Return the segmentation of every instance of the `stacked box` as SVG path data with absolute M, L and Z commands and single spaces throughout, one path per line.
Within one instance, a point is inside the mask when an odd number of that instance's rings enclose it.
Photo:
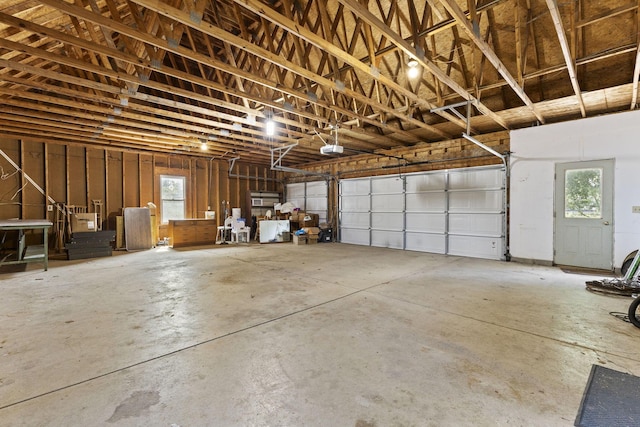
M 78 213 L 76 214 L 72 214 L 71 219 L 71 229 L 72 233 L 83 232 L 93 232 L 97 231 L 97 213 Z
M 304 227 L 303 229 L 307 235 L 307 244 L 314 244 L 318 243 L 318 239 L 320 231 L 321 230 L 317 227 Z
M 298 224 L 299 228 L 312 227 L 317 227 L 319 223 L 319 214 L 312 214 L 303 212 L 299 212 L 292 215 L 290 220 Z
M 310 235 L 314 235 L 316 236 L 319 234 L 320 230 L 318 227 L 305 227 L 301 229 L 304 230 L 306 234 Z
M 307 235 L 301 235 L 293 234 L 293 243 L 296 245 L 303 245 L 307 243 Z

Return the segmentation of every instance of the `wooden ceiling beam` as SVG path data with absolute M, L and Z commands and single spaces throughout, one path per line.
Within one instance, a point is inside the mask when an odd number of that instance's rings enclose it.
M 217 68 L 220 68 L 232 75 L 237 74 L 241 75 L 246 79 L 251 79 L 256 82 L 267 86 L 273 89 L 279 88 L 281 90 L 285 89 L 281 83 L 273 83 L 260 78 L 256 73 L 245 72 L 222 62 L 186 49 L 178 46 L 172 47 L 167 41 L 155 38 L 146 34 L 118 23 L 112 23 L 113 28 L 121 33 L 135 38 L 161 48 L 189 58 L 195 61 L 201 62 L 209 66 L 213 65 Z M 85 19 L 92 20 L 99 25 L 108 25 L 111 21 L 99 15 L 92 14 L 84 9 L 80 9 L 59 0 L 42 0 L 44 2 L 63 9 L 68 13 L 72 15 L 79 15 Z M 290 91 L 290 95 L 306 98 L 306 95 L 301 94 Z M 284 107 L 272 103 L 271 107 L 280 109 Z M 260 99 L 255 100 L 264 104 L 268 100 Z M 102 46 L 94 46 L 95 50 L 105 48 Z M 138 58 L 137 62 L 144 62 L 143 58 Z M 16 19 L 6 15 L 7 20 Z M 61 32 L 57 37 L 64 38 Z M 218 90 L 225 91 L 222 86 Z M 281 57 L 274 55 L 276 57 L 281 61 Z
M 527 28 L 527 19 L 523 18 L 524 0 L 516 0 L 514 9 L 515 35 L 516 70 L 518 83 L 523 89 L 525 84 L 524 75 L 526 67 L 526 52 L 527 44 L 526 40 Z
M 374 26 L 381 32 L 394 44 L 410 57 L 418 61 L 420 65 L 436 76 L 441 81 L 464 99 L 473 103 L 479 111 L 491 118 L 497 123 L 506 129 L 509 125 L 500 117 L 483 104 L 442 71 L 437 65 L 427 58 L 421 55 L 417 55 L 415 50 L 411 45 L 392 30 L 376 17 L 354 0 L 338 0 L 343 4 L 357 14 L 370 25 Z M 466 123 L 440 109 L 437 113 L 466 130 Z M 437 107 L 423 100 L 419 99 L 413 94 L 406 95 L 419 105 L 430 110 Z M 398 88 L 398 92 L 406 93 L 408 91 Z M 395 84 L 389 84 L 388 86 L 393 87 L 398 86 Z M 366 65 L 359 63 L 364 67 Z
M 631 3 L 609 10 L 593 16 L 587 19 L 583 19 L 577 22 L 576 23 L 576 27 L 579 28 L 595 24 L 603 20 L 614 17 L 619 15 L 637 10 L 639 6 L 637 2 L 631 2 Z
M 155 68 L 151 62 L 142 59 L 133 57 L 118 51 L 114 51 L 104 46 L 97 46 L 73 37 L 47 29 L 35 27 L 36 24 L 22 23 L 33 31 L 47 32 L 52 37 L 58 37 L 66 43 L 79 45 L 85 48 L 92 48 L 97 51 L 107 54 L 129 63 L 135 63 L 150 70 Z M 33 50 L 20 45 L 0 40 L 0 46 L 4 45 L 15 50 L 29 50 L 33 56 L 40 56 L 45 55 L 51 62 L 56 61 L 78 67 L 83 67 L 87 70 L 99 74 L 108 74 L 112 79 L 127 82 L 131 84 L 138 84 L 138 77 L 130 76 L 111 70 L 100 69 L 98 66 L 88 67 L 82 62 L 69 59 L 62 59 L 52 54 L 47 54 L 40 50 Z M 230 93 L 239 97 L 247 96 L 246 93 L 230 90 L 203 77 L 199 78 L 188 73 L 174 69 L 163 67 L 159 68 L 155 67 L 156 71 L 187 81 L 222 92 Z M 15 25 L 21 24 L 16 19 L 0 13 L 0 21 L 11 22 Z M 203 96 L 193 95 L 203 101 L 220 105 L 220 101 L 216 101 Z M 164 89 L 157 87 L 156 88 L 173 94 L 172 88 L 165 85 Z M 245 114 L 252 113 L 251 109 L 244 108 L 240 111 Z M 231 109 L 240 107 L 232 104 L 226 104 L 226 107 Z M 182 90 L 184 96 L 191 96 L 192 92 Z M 271 103 L 272 108 L 282 108 L 279 104 Z M 153 87 L 154 83 L 150 81 L 145 83 L 145 86 Z M 266 103 L 267 102 L 256 97 L 254 101 Z M 312 115 L 308 118 L 316 119 Z
M 550 12 L 551 16 L 560 44 L 567 68 L 572 87 L 577 98 L 582 117 L 586 117 L 586 109 L 579 83 L 578 82 L 576 70 L 564 29 L 556 0 L 546 0 L 547 6 Z
M 126 83 L 138 84 L 139 82 L 137 77 L 129 75 L 123 72 L 118 72 L 102 68 L 92 65 L 70 58 L 61 57 L 47 52 L 18 45 L 0 39 L 0 46 L 27 51 L 32 55 L 42 57 L 51 61 L 56 61 L 61 64 L 81 70 L 98 74 L 103 74 L 108 76 L 115 80 L 122 81 Z M 142 85 L 170 94 L 178 94 L 190 98 L 197 99 L 205 103 L 225 106 L 226 105 L 230 108 L 240 109 L 242 108 L 234 104 L 226 104 L 221 100 L 212 99 L 206 96 L 189 91 L 177 88 L 171 85 L 163 84 L 150 81 L 146 81 Z M 223 119 L 232 121 L 239 118 L 213 110 L 203 110 L 203 113 Z M 174 70 L 168 75 L 179 76 L 182 72 Z M 129 92 L 119 88 L 121 94 L 127 96 Z M 251 113 L 251 110 L 245 110 L 244 113 Z M 190 76 L 193 80 L 196 77 Z
M 163 149 L 145 150 L 144 147 L 136 146 L 131 147 L 112 141 L 103 140 L 99 141 L 87 141 L 86 137 L 72 135 L 52 133 L 45 131 L 35 131 L 19 127 L 8 127 L 4 128 L 0 128 L 0 137 L 13 138 L 23 140 L 44 141 L 48 144 L 52 144 L 87 148 L 91 148 L 99 150 L 110 150 L 114 151 L 141 154 L 161 154 L 193 157 L 193 156 L 211 159 L 211 154 L 206 152 L 185 152 L 181 150 L 171 149 Z
M 172 126 L 177 126 L 181 129 L 185 128 L 197 133 L 188 135 L 192 138 L 197 138 L 211 134 L 216 135 L 221 144 L 225 139 L 220 132 L 213 131 L 212 128 L 222 128 L 233 132 L 234 138 L 251 143 L 255 143 L 261 140 L 264 132 L 243 127 L 243 133 L 254 134 L 255 138 L 245 138 L 236 131 L 231 124 L 227 124 L 205 120 L 198 120 L 207 127 L 191 127 L 183 123 L 197 121 L 197 117 L 193 115 L 186 115 L 142 106 L 135 103 L 130 99 L 138 98 L 147 102 L 152 102 L 170 107 L 176 106 L 185 111 L 199 112 L 207 116 L 208 110 L 196 106 L 183 104 L 176 100 L 170 101 L 147 94 L 138 93 L 131 96 L 126 109 L 119 114 L 124 117 L 134 120 L 139 120 L 141 124 L 148 116 L 155 116 L 154 123 L 161 124 L 167 128 L 159 128 L 153 127 L 154 132 L 164 132 L 163 129 L 169 129 L 170 134 Z M 388 148 L 399 143 L 388 139 L 377 140 L 375 144 L 363 141 L 347 138 L 344 142 L 349 142 L 350 146 L 361 148 Z M 112 109 L 95 107 L 85 104 L 85 108 L 93 108 L 105 115 L 98 120 L 98 124 L 103 122 L 108 115 L 113 115 Z M 37 102 L 55 102 L 55 98 L 45 98 L 40 97 Z M 303 133 L 293 132 L 297 138 L 308 138 L 309 136 Z M 288 143 L 300 142 L 300 139 L 282 138 Z M 46 87 L 42 84 L 41 87 L 55 93 L 56 87 Z M 107 105 L 112 104 L 116 101 L 109 98 L 103 100 Z M 58 103 L 66 104 L 69 108 L 73 106 L 73 102 L 62 101 Z M 82 96 L 68 90 L 67 96 Z M 139 110 L 141 114 L 130 114 L 128 110 Z M 173 120 L 166 120 L 159 117 L 173 118 Z M 100 85 L 94 82 L 93 86 Z M 116 88 L 112 88 L 115 94 Z M 36 72 L 39 70 L 30 70 Z M 105 85 L 108 89 L 111 87 Z
M 493 52 L 500 52 L 501 50 L 500 41 L 498 33 L 498 24 L 496 21 L 493 9 L 490 9 L 485 13 L 487 21 L 487 31 L 486 42 Z M 503 109 L 508 109 L 511 107 L 510 103 L 509 92 L 506 85 L 500 88 L 500 91 L 502 99 Z M 513 81 L 524 91 L 524 87 L 516 80 Z M 471 2 L 476 0 L 468 0 Z M 484 55 L 483 59 L 487 57 Z M 479 25 L 478 30 L 479 32 Z
M 435 74 L 430 73 L 433 83 L 435 98 L 432 102 L 436 105 L 443 105 L 443 91 L 441 86 L 442 82 L 437 78 Z M 433 59 L 437 54 L 437 43 L 436 38 L 434 34 L 431 34 L 425 38 L 425 52 L 430 52 L 430 55 Z M 427 25 L 432 25 L 435 19 L 434 16 L 435 10 L 431 3 L 426 3 L 429 10 L 429 13 Z M 458 94 L 454 92 L 456 97 Z
M 541 123 L 545 122 L 544 118 L 537 109 L 526 93 L 513 77 L 499 58 L 484 39 L 479 34 L 455 1 L 451 0 L 438 0 L 452 16 L 463 29 L 478 48 L 482 51 L 484 55 L 493 65 L 498 72 L 507 82 L 512 89 L 524 103 L 534 114 Z
M 59 99 L 53 97 L 26 92 L 13 95 L 21 98 L 35 100 L 36 104 L 15 100 L 7 100 L 6 105 L 28 109 L 38 108 L 42 112 L 56 115 L 52 120 L 64 127 L 65 123 L 77 122 L 82 119 L 85 126 L 92 125 L 91 129 L 95 132 L 106 125 L 111 127 L 111 132 L 118 132 L 126 134 L 133 134 L 139 137 L 140 142 L 144 142 L 153 136 L 158 140 L 166 139 L 181 146 L 185 141 L 198 141 L 203 138 L 207 138 L 210 133 L 209 128 L 197 128 L 183 124 L 178 120 L 173 121 L 156 118 L 153 125 L 148 123 L 149 114 L 135 114 L 124 111 L 117 115 L 110 108 L 87 106 L 87 112 L 79 112 L 69 108 L 65 108 L 51 105 L 60 105 Z M 262 144 L 268 149 L 262 138 L 236 138 L 237 140 L 226 138 L 218 135 L 215 140 L 208 140 L 208 144 L 213 144 L 223 150 L 237 149 L 242 146 L 242 142 L 253 144 Z M 72 106 L 73 102 L 62 102 L 63 106 Z M 268 156 L 268 150 L 264 150 L 263 156 Z M 149 108 L 146 113 L 154 113 Z M 192 130 L 186 133 L 184 129 Z M 137 107 L 143 110 L 144 106 Z M 192 132 L 197 129 L 201 132 Z
M 313 44 L 319 48 L 327 51 L 343 62 L 348 63 L 358 70 L 369 75 L 383 84 L 399 92 L 404 93 L 411 97 L 414 101 L 428 108 L 433 108 L 415 94 L 410 93 L 392 80 L 380 74 L 372 73 L 371 68 L 331 43 L 323 39 L 305 28 L 300 27 L 290 20 L 272 9 L 266 8 L 257 0 L 233 0 L 257 14 L 273 22 L 279 26 Z M 449 138 L 440 130 L 417 120 L 408 117 L 392 109 L 386 108 L 385 111 L 396 116 L 400 119 L 411 123 L 415 126 L 434 132 L 442 137 Z M 323 80 L 326 86 L 339 90 L 335 82 L 331 81 L 320 76 L 316 76 L 316 81 L 320 84 L 319 79 Z M 150 0 L 132 0 L 138 2 L 150 2 Z M 308 72 L 305 70 L 298 70 L 301 72 Z M 281 66 L 285 66 L 282 62 L 280 61 Z
M 423 30 L 418 33 L 418 38 L 425 41 L 428 37 L 432 37 L 441 32 L 450 28 L 454 27 L 456 23 L 455 19 L 451 18 L 441 17 L 437 24 L 433 24 L 433 22 Z M 476 7 L 477 12 L 490 9 L 508 0 L 493 0 Z M 394 44 L 390 44 L 381 48 L 375 53 L 376 57 L 381 56 L 401 48 Z M 432 6 L 430 2 L 426 3 L 433 12 L 440 12 Z M 342 67 L 341 72 L 345 71 L 351 67 L 348 63 Z M 397 2 L 393 1 L 391 6 L 390 11 L 394 10 L 397 6 Z M 413 39 L 413 35 L 405 38 L 405 41 L 409 42 Z M 360 58 L 360 61 L 366 62 L 369 56 Z M 385 21 L 386 25 L 390 26 L 390 23 Z M 469 13 L 467 10 L 465 14 Z
M 181 104 L 176 101 L 170 101 L 163 98 L 158 98 L 151 95 L 139 93 L 131 96 L 126 109 L 122 109 L 121 115 L 130 119 L 143 122 L 150 117 L 154 117 L 154 123 L 164 125 L 168 129 L 175 127 L 190 129 L 197 134 L 190 135 L 194 137 L 211 134 L 217 135 L 221 139 L 223 134 L 213 129 L 224 129 L 235 132 L 232 124 L 227 124 L 206 119 L 200 119 L 192 114 L 187 115 L 136 104 L 131 99 L 139 98 L 147 103 L 152 102 L 170 107 L 178 106 L 184 111 L 202 112 L 206 114 L 207 110 L 196 106 Z M 104 122 L 109 115 L 114 115 L 114 109 L 117 105 L 115 99 L 96 99 L 87 94 L 75 93 L 70 90 L 42 84 L 38 84 L 37 87 L 54 93 L 58 93 L 72 97 L 94 101 L 111 106 L 107 108 L 100 107 L 85 103 L 82 108 L 96 111 L 103 114 L 99 122 Z M 23 96 L 33 99 L 40 103 L 45 102 L 56 103 L 56 98 L 50 97 L 46 99 L 26 91 Z M 254 142 L 261 139 L 264 132 L 245 128 L 244 133 L 253 133 L 257 137 L 245 140 Z M 59 99 L 57 103 L 68 107 L 69 115 L 73 111 L 74 101 Z M 194 128 L 184 123 L 195 122 L 206 127 Z M 0 65 L 11 66 L 19 66 L 19 64 L 13 64 L 8 61 L 0 61 Z M 0 93 L 18 95 L 0 88 Z M 127 110 L 139 110 L 141 114 L 132 114 Z M 297 141 L 294 139 L 286 139 L 289 144 Z M 299 133 L 297 137 L 303 137 L 307 135 Z M 239 135 L 235 135 L 239 139 L 244 139 Z M 163 117 L 174 119 L 173 120 L 163 119 Z M 38 72 L 39 68 L 31 71 Z M 93 82 L 94 86 L 100 84 Z M 108 90 L 110 86 L 104 85 Z M 112 88 L 115 93 L 116 88 Z
M 89 134 L 76 130 L 69 130 L 53 126 L 44 126 L 37 130 L 30 129 L 28 123 L 15 122 L 0 129 L 0 135 L 25 139 L 37 139 L 41 139 L 49 143 L 55 143 L 85 147 L 94 147 L 100 149 L 113 149 L 121 151 L 144 153 L 150 154 L 161 153 L 179 155 L 200 156 L 210 160 L 217 159 L 223 159 L 227 155 L 235 157 L 242 155 L 245 162 L 260 164 L 269 164 L 270 156 L 263 153 L 246 150 L 240 152 L 232 150 L 223 151 L 210 149 L 202 150 L 199 141 L 185 141 L 180 146 L 156 147 L 150 144 L 145 146 L 131 143 L 125 140 L 117 139 L 108 135 Z M 317 160 L 317 156 L 306 156 L 302 161 L 312 161 Z
M 41 0 L 45 3 L 49 4 L 62 10 L 66 13 L 92 21 L 99 25 L 112 25 L 114 30 L 163 49 L 212 65 L 232 74 L 235 73 L 242 74 L 242 77 L 274 89 L 308 100 L 307 96 L 262 78 L 255 72 L 251 73 L 240 69 L 235 69 L 224 63 L 180 47 L 170 45 L 167 41 L 158 39 L 124 25 L 114 22 L 100 15 L 96 15 L 84 9 L 75 7 L 59 0 Z M 278 64 L 286 67 L 310 79 L 335 90 L 343 91 L 346 95 L 356 98 L 360 102 L 371 105 L 372 101 L 361 94 L 338 87 L 335 82 L 324 78 L 299 66 L 283 61 L 282 58 L 253 45 L 238 37 L 234 36 L 203 22 L 196 25 L 186 13 L 173 9 L 166 5 L 157 6 L 168 15 L 179 18 L 181 23 L 195 28 L 215 38 L 226 40 L 231 44 L 240 48 L 272 64 Z M 399 132 L 398 136 L 412 142 L 415 138 L 414 134 Z M 447 134 L 435 128 L 431 130 L 441 137 L 449 138 Z M 365 116 L 353 118 L 379 126 L 379 123 L 373 123 Z M 373 106 L 377 109 L 381 109 L 391 114 L 396 113 L 378 104 Z M 313 102 L 323 102 L 318 99 Z
M 26 124 L 22 126 L 19 124 L 5 125 L 0 130 L 0 135 L 15 138 L 46 141 L 46 143 L 54 143 L 85 147 L 92 147 L 100 149 L 113 149 L 121 151 L 146 153 L 187 154 L 193 154 L 195 151 L 187 153 L 183 149 L 158 147 L 146 150 L 144 146 L 139 145 L 135 145 L 105 138 L 93 138 L 93 134 L 88 136 L 86 134 L 53 128 L 46 128 L 35 130 Z M 203 152 L 202 156 L 211 157 L 211 155 Z
M 105 123 L 103 127 L 99 129 L 93 128 L 93 123 L 71 118 L 63 114 L 56 115 L 52 114 L 43 114 L 39 111 L 25 110 L 20 111 L 13 109 L 11 115 L 6 117 L 7 124 L 14 126 L 32 127 L 33 130 L 34 119 L 37 119 L 37 129 L 41 131 L 44 129 L 52 133 L 65 133 L 69 135 L 81 136 L 88 140 L 94 140 L 97 138 L 104 138 L 126 144 L 127 147 L 147 147 L 154 150 L 159 149 L 174 149 L 191 144 L 195 146 L 195 139 L 190 140 L 182 139 L 172 139 L 165 137 L 151 134 L 133 133 L 128 134 L 121 129 L 109 128 L 109 124 Z

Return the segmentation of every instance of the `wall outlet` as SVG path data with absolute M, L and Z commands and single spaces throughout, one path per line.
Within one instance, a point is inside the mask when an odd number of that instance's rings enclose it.
M 53 211 L 53 205 L 47 205 L 47 211 L 51 211 L 49 212 Z
M 632 213 L 640 213 L 640 206 L 632 206 Z

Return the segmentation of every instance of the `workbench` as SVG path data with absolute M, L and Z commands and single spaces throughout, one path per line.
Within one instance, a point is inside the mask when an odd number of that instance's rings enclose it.
M 38 262 L 43 263 L 45 272 L 48 268 L 48 229 L 54 224 L 47 220 L 30 220 L 11 219 L 9 220 L 0 220 L 0 236 L 8 231 L 17 231 L 17 250 L 15 256 L 16 259 L 0 259 L 0 266 L 14 264 L 24 264 L 34 262 Z M 43 244 L 26 247 L 25 236 L 25 232 L 29 230 L 42 230 L 43 238 Z

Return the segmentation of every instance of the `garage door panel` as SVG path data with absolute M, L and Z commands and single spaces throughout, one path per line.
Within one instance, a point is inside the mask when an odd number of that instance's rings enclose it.
M 442 234 L 416 233 L 410 232 L 406 232 L 406 249 L 408 250 L 433 253 L 444 254 L 446 253 L 446 236 Z
M 327 183 L 324 181 L 317 181 L 315 182 L 307 182 L 306 191 L 307 197 L 327 197 Z
M 448 249 L 450 255 L 454 255 L 499 260 L 503 254 L 502 239 L 498 238 L 483 237 L 477 236 L 461 236 L 449 235 L 449 245 Z
M 425 192 L 430 191 L 444 190 L 446 187 L 446 175 L 442 173 L 431 173 L 427 174 L 406 175 L 406 189 L 407 193 Z
M 370 217 L 369 213 L 355 213 L 343 212 L 341 215 L 341 223 L 343 227 L 362 228 L 368 229 L 370 226 Z
M 326 198 L 317 198 L 307 197 L 306 202 L 306 211 L 309 212 L 326 211 L 326 206 L 327 202 Z
M 344 180 L 340 181 L 340 193 L 342 196 L 361 195 L 368 195 L 370 191 L 370 179 L 365 179 Z
M 492 166 L 449 171 L 437 171 L 403 175 L 404 181 L 399 177 L 372 178 L 368 181 L 361 179 L 354 180 L 346 188 L 342 185 L 352 180 L 341 180 L 341 187 L 349 190 L 352 194 L 340 193 L 340 217 L 355 222 L 344 215 L 351 211 L 369 214 L 358 217 L 358 226 L 370 232 L 370 245 L 385 247 L 495 259 L 500 259 L 504 256 L 505 196 L 504 184 L 505 180 L 505 168 Z
M 449 217 L 449 233 L 465 234 L 488 235 L 499 236 L 502 234 L 503 220 L 503 216 L 500 214 L 455 214 L 451 213 Z
M 428 211 L 444 212 L 446 208 L 446 194 L 442 191 L 437 193 L 420 193 L 412 194 L 410 193 L 406 195 L 406 210 L 409 212 L 430 212 Z
M 396 195 L 388 195 L 371 195 L 371 210 L 374 212 L 378 211 L 395 212 L 404 212 L 404 195 L 400 194 Z
M 371 213 L 371 228 L 374 229 L 386 230 L 403 231 L 404 225 L 404 215 L 401 213 Z
M 347 197 L 341 199 L 342 204 L 341 209 L 348 212 L 360 211 L 360 212 L 364 211 L 368 212 L 370 207 L 370 196 L 359 196 L 356 195 Z
M 371 194 L 378 194 L 382 193 L 386 194 L 391 193 L 403 193 L 403 180 L 396 176 L 395 177 L 379 178 L 375 178 L 371 180 Z
M 446 230 L 446 215 L 443 213 L 434 214 L 430 213 L 406 213 L 406 230 L 413 232 L 423 232 L 444 233 Z
M 501 169 L 483 169 L 479 170 L 450 171 L 449 178 L 449 190 L 468 189 L 476 189 L 481 190 L 489 188 L 500 188 L 503 186 L 504 176 L 504 171 Z
M 305 188 L 304 183 L 294 183 L 292 184 L 287 184 L 287 199 L 290 200 L 291 198 L 304 199 L 305 193 Z
M 327 222 L 328 197 L 327 199 L 327 185 L 325 181 L 314 181 L 312 182 L 295 183 L 287 184 L 286 188 L 287 202 L 293 203 L 295 206 L 308 213 L 317 214 L 319 217 L 319 223 Z
M 391 248 L 399 249 L 403 249 L 403 245 L 404 241 L 403 236 L 403 232 L 372 230 L 371 233 L 371 246 Z
M 370 245 L 369 230 L 342 228 L 341 233 L 340 239 L 341 243 L 345 243 L 361 245 Z
M 503 203 L 503 195 L 502 191 L 458 191 L 449 193 L 449 208 L 451 212 L 485 212 L 489 211 L 496 212 L 501 212 Z

